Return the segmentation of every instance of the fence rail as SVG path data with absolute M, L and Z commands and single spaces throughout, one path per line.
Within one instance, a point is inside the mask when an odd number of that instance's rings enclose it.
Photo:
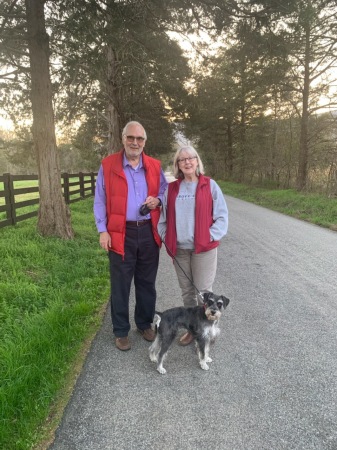
M 30 206 L 39 204 L 39 196 L 38 175 L 12 175 L 8 172 L 0 176 L 0 184 L 3 183 L 3 190 L 0 190 L 0 228 L 11 225 L 15 225 L 18 222 L 37 215 L 38 213 L 38 207 L 32 211 Z M 95 184 L 97 173 L 92 172 L 88 173 L 80 172 L 76 174 L 62 173 L 61 176 L 63 195 L 67 204 L 82 200 L 93 195 L 95 190 Z M 36 182 L 34 186 L 17 187 L 16 184 L 23 181 L 31 181 Z M 29 206 L 29 211 L 18 215 L 17 211 Z M 24 199 L 28 194 L 36 194 L 35 198 Z M 22 196 L 23 200 L 20 201 L 15 197 Z

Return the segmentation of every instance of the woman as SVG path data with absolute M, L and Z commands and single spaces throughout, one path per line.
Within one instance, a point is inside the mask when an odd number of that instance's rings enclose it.
M 215 181 L 208 177 L 204 176 L 204 170 L 202 162 L 196 150 L 191 146 L 186 146 L 181 148 L 176 152 L 173 163 L 175 181 L 169 184 L 163 198 L 163 205 L 158 225 L 158 232 L 165 243 L 169 255 L 174 257 L 174 264 L 182 294 L 183 302 L 185 307 L 192 307 L 198 305 L 196 288 L 200 291 L 212 291 L 212 286 L 215 278 L 217 265 L 217 249 L 220 239 L 227 233 L 228 223 L 228 210 L 222 191 Z M 184 334 L 180 340 L 180 345 L 189 345 L 194 338 L 190 332 Z

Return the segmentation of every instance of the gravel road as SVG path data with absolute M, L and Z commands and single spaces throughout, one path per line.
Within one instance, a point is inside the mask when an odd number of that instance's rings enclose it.
M 227 196 L 230 217 L 229 232 L 219 248 L 218 272 L 213 291 L 227 295 L 232 300 L 221 321 L 221 334 L 211 350 L 213 361 L 208 372 L 200 369 L 194 347 L 173 346 L 166 360 L 167 375 L 160 375 L 148 358 L 148 344 L 136 333 L 134 324 L 130 334 L 132 350 L 123 354 L 114 347 L 108 309 L 101 329 L 93 343 L 50 450 L 182 450 L 337 450 L 337 233 L 286 216 Z M 163 248 L 157 281 L 158 311 L 181 305 L 180 293 L 171 261 Z

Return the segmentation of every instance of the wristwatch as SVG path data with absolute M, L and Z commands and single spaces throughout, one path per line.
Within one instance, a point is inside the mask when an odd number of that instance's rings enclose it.
M 159 198 L 158 197 L 159 202 L 158 207 L 161 207 L 162 205 L 161 199 Z

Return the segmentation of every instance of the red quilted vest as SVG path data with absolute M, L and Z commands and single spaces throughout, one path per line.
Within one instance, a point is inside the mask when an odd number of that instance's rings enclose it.
M 210 178 L 200 174 L 198 178 L 198 183 L 196 191 L 195 225 L 194 241 L 195 253 L 205 252 L 217 247 L 219 245 L 219 241 L 210 241 L 210 228 L 213 223 L 213 201 L 210 186 Z M 182 179 L 179 179 L 169 184 L 168 188 L 167 211 L 167 225 L 165 242 L 169 250 L 168 253 L 176 254 L 177 242 L 176 229 L 175 204 L 179 189 Z
M 124 248 L 126 224 L 126 217 L 128 190 L 127 180 L 123 168 L 123 160 L 124 148 L 122 150 L 103 159 L 102 163 L 106 193 L 107 221 L 107 229 L 111 237 L 111 250 L 123 256 L 124 258 Z M 148 196 L 158 197 L 160 185 L 161 162 L 148 156 L 142 152 L 142 158 L 148 190 Z M 157 208 L 151 211 L 151 219 L 154 238 L 158 246 L 161 246 L 161 241 L 157 231 L 157 226 L 161 210 Z

